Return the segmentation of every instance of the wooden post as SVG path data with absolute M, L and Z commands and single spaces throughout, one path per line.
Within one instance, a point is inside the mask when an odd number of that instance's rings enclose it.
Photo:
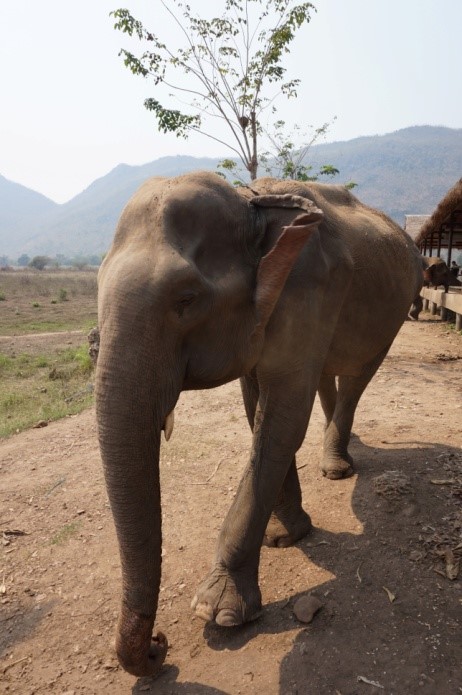
M 453 238 L 454 226 L 455 216 L 453 212 L 450 217 L 450 228 L 449 230 L 448 249 L 447 263 L 448 267 L 450 267 L 452 255 Z

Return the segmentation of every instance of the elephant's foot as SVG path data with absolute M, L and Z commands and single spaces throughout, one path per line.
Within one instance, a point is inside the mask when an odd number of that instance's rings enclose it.
M 272 513 L 266 529 L 263 544 L 270 547 L 287 547 L 292 545 L 305 536 L 311 531 L 312 527 L 311 520 L 308 514 L 300 507 L 296 514 L 279 511 Z
M 214 620 L 219 625 L 229 627 L 252 621 L 261 614 L 261 594 L 257 582 L 240 572 L 231 572 L 222 566 L 216 566 L 199 587 L 191 605 L 197 616 L 208 622 Z
M 353 466 L 353 458 L 347 453 L 344 455 L 328 453 L 325 453 L 321 465 L 322 474 L 329 479 L 334 480 L 350 477 L 354 473 Z

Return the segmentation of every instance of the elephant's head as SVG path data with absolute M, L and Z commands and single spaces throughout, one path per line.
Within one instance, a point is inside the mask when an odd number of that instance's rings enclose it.
M 444 286 L 446 293 L 448 290 L 449 286 L 461 285 L 460 281 L 452 274 L 446 262 L 441 257 L 423 257 L 424 277 L 424 284 L 432 287 Z
M 151 637 L 156 612 L 161 570 L 161 515 L 158 465 L 161 429 L 170 429 L 170 415 L 182 390 L 214 387 L 243 375 L 257 363 L 264 341 L 265 329 L 290 272 L 307 240 L 317 229 L 323 214 L 307 199 L 291 194 L 254 196 L 250 190 L 239 193 L 216 174 L 198 173 L 171 179 L 151 179 L 131 199 L 123 213 L 111 249 L 101 269 L 99 279 L 99 308 L 100 346 L 97 369 L 97 410 L 99 437 L 108 491 L 115 522 L 122 564 L 123 596 L 116 644 L 120 663 L 136 676 L 154 675 L 162 665 L 167 648 L 164 636 Z

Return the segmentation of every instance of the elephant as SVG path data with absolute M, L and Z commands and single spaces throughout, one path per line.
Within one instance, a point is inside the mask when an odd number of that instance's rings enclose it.
M 100 269 L 98 280 L 99 351 L 95 382 L 98 436 L 106 483 L 117 535 L 122 571 L 122 599 L 116 634 L 116 651 L 122 667 L 135 676 L 154 676 L 162 666 L 168 643 L 162 632 L 152 637 L 161 576 L 161 495 L 159 479 L 159 454 L 162 429 L 169 438 L 175 405 L 182 390 L 214 388 L 239 377 L 246 414 L 254 436 L 250 457 L 232 505 L 222 525 L 210 573 L 200 585 L 191 605 L 197 616 L 224 626 L 235 626 L 257 618 L 263 609 L 257 575 L 261 545 L 287 547 L 303 537 L 311 530 L 311 519 L 303 507 L 295 456 L 305 437 L 315 396 L 319 394 L 326 421 L 321 467 L 326 478 L 339 479 L 351 474 L 353 462 L 348 447 L 355 410 L 362 393 L 384 359 L 423 281 L 419 252 L 409 236 L 386 215 L 364 205 L 343 186 L 263 178 L 237 189 L 213 172 L 193 172 L 173 178 L 152 178 L 142 185 L 124 208 L 110 249 Z
M 450 286 L 460 286 L 462 284 L 452 272 L 445 261 L 441 257 L 422 256 L 421 259 L 423 275 L 423 286 L 428 287 L 438 288 L 438 286 L 443 285 L 446 293 Z M 423 308 L 423 301 L 420 293 L 414 300 L 409 313 L 410 319 L 418 320 L 419 315 Z
M 424 270 L 424 286 L 437 288 L 438 286 L 443 285 L 446 293 L 448 292 L 449 286 L 459 286 L 462 284 L 452 272 L 445 261 L 439 257 L 423 256 Z

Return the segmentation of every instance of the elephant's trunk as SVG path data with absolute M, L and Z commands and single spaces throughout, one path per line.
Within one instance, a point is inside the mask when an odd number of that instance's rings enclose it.
M 160 370 L 153 367 L 151 352 L 141 344 L 106 337 L 111 332 L 102 330 L 96 380 L 98 432 L 107 488 L 118 538 L 123 580 L 122 606 L 117 630 L 116 647 L 118 658 L 124 669 L 138 677 L 155 675 L 161 667 L 166 655 L 167 643 L 162 633 L 152 640 L 152 632 L 157 608 L 161 571 L 161 506 L 159 476 L 159 455 L 161 428 L 176 399 L 172 394 L 172 384 L 164 388 L 154 374 Z

